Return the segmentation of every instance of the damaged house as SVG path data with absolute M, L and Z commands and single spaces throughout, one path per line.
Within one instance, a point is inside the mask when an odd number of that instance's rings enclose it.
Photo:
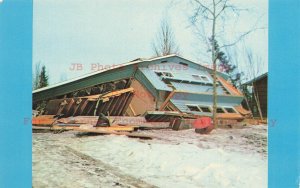
M 76 116 L 97 116 L 102 113 L 103 114 L 113 116 L 139 116 L 154 111 L 173 111 L 194 116 L 212 116 L 213 83 L 212 70 L 206 67 L 183 58 L 176 55 L 170 55 L 149 59 L 137 59 L 130 62 L 109 68 L 96 71 L 87 75 L 53 85 L 33 91 L 33 109 L 39 111 L 43 115 L 61 115 L 65 117 Z M 217 111 L 219 119 L 227 119 L 240 120 L 250 113 L 241 106 L 244 95 L 227 81 L 228 76 L 218 71 L 217 78 L 217 101 L 218 106 Z

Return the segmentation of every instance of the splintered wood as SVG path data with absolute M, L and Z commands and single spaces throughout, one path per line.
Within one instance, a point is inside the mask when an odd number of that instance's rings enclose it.
M 86 96 L 84 97 L 57 99 L 50 100 L 47 104 L 45 108 L 45 115 L 55 114 L 57 115 L 62 114 L 66 117 L 73 116 L 78 116 L 83 115 L 83 116 L 104 114 L 108 114 L 117 116 L 124 115 L 131 101 L 133 96 L 134 90 L 133 88 L 124 89 L 104 94 Z

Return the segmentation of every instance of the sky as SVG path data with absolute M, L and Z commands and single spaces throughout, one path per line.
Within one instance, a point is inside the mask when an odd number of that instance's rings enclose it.
M 64 0 L 58 1 L 54 0 L 34 0 L 33 15 L 33 70 L 36 63 L 40 62 L 45 65 L 49 73 L 49 79 L 50 85 L 66 79 L 69 79 L 83 75 L 93 71 L 92 67 L 96 66 L 112 66 L 124 63 L 140 57 L 149 58 L 153 56 L 152 43 L 158 31 L 161 22 L 164 18 L 168 19 L 173 29 L 176 41 L 179 46 L 181 56 L 199 63 L 205 64 L 209 64 L 209 60 L 205 54 L 208 54 L 204 44 L 195 33 L 195 29 L 191 25 L 188 18 L 191 14 L 191 9 L 188 1 L 168 0 Z M 268 52 L 268 4 L 267 0 L 231 0 L 236 6 L 250 9 L 246 13 L 235 17 L 231 16 L 225 27 L 227 32 L 224 34 L 226 41 L 235 41 L 240 34 L 250 29 L 259 20 L 258 25 L 265 28 L 251 33 L 243 39 L 244 43 L 252 49 L 254 54 L 262 60 L 264 66 L 260 66 L 260 73 L 267 72 Z M 239 66 L 242 71 L 247 69 L 244 56 L 240 50 L 239 61 Z M 80 65 L 74 69 L 74 64 Z M 243 48 L 238 43 L 239 49 Z

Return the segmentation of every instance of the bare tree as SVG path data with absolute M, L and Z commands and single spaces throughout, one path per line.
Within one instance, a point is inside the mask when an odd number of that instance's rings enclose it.
M 243 9 L 239 9 L 233 5 L 229 1 L 231 0 L 189 0 L 194 8 L 193 13 L 190 17 L 190 21 L 195 28 L 198 34 L 203 40 L 207 46 L 209 53 L 210 51 L 212 66 L 213 64 L 213 70 L 212 74 L 213 78 L 213 123 L 216 129 L 218 127 L 217 122 L 217 78 L 216 74 L 217 62 L 219 54 L 221 48 L 232 46 L 234 45 L 242 39 L 247 35 L 258 28 L 254 28 L 240 35 L 236 40 L 229 44 L 218 45 L 217 40 L 219 39 L 223 39 L 225 30 L 224 23 L 228 20 L 230 15 L 235 15 L 239 13 Z M 205 30 L 209 27 L 209 31 Z
M 260 103 L 258 95 L 258 93 L 255 88 L 254 85 L 255 79 L 257 78 L 260 71 L 260 67 L 262 67 L 263 63 L 262 58 L 258 56 L 254 57 L 252 50 L 250 48 L 246 48 L 245 50 L 247 57 L 248 61 L 246 61 L 248 65 L 248 70 L 247 74 L 248 78 L 253 79 L 253 82 L 251 83 L 254 100 L 257 107 L 258 112 L 259 112 L 260 117 L 261 121 L 263 118 Z
M 154 53 L 155 53 L 155 56 L 163 56 L 173 54 L 179 54 L 179 48 L 175 41 L 174 33 L 172 28 L 167 20 L 168 19 L 165 19 L 161 21 L 161 24 L 158 32 L 155 39 L 152 44 L 152 48 Z

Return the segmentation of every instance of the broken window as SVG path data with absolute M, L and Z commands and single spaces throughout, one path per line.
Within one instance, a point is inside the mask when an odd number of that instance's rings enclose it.
M 196 111 L 200 112 L 200 109 L 195 105 L 187 105 L 188 109 L 191 111 Z
M 161 72 L 155 72 L 158 76 L 162 76 L 164 74 Z
M 168 72 L 164 72 L 164 74 L 163 72 L 164 76 L 169 77 L 173 77 L 173 75 L 172 74 Z
M 235 108 L 229 107 L 225 107 L 224 109 L 229 113 L 235 113 L 237 112 L 233 109 Z
M 172 73 L 168 72 L 154 72 L 159 76 L 172 77 L 174 77 Z
M 199 107 L 202 111 L 203 112 L 209 112 L 207 113 L 211 112 L 211 111 L 210 107 L 206 106 L 199 106 Z
M 215 110 L 217 110 L 217 113 L 225 113 L 225 111 L 221 108 L 219 107 Z

